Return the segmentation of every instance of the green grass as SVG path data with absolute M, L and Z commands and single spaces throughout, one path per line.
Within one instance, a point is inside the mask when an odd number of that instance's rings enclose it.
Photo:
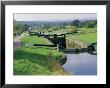
M 75 35 L 76 39 L 84 43 L 89 44 L 94 43 L 92 42 L 97 42 L 97 33 L 87 33 L 83 34 L 79 33 Z
M 85 34 L 81 33 L 77 33 L 79 34 L 71 35 L 67 36 L 67 37 L 70 41 L 71 39 L 74 40 L 87 44 L 87 45 L 92 43 L 97 42 L 97 33 L 83 33 Z
M 95 28 L 82 28 L 80 29 L 82 32 L 75 34 L 71 35 L 67 35 L 67 38 L 70 39 L 74 39 L 83 43 L 88 44 L 86 45 L 93 43 L 93 42 L 97 42 L 97 33 Z
M 42 37 L 39 37 L 33 36 L 31 37 L 25 37 L 21 39 L 22 45 L 21 44 L 20 48 L 18 48 L 14 49 L 14 75 L 50 75 L 51 73 L 51 69 L 50 71 L 48 56 L 49 58 L 49 53 L 51 53 L 53 59 L 54 58 L 56 60 L 60 60 L 63 55 L 63 53 L 58 51 L 55 49 L 51 47 L 40 47 L 36 46 L 28 47 L 25 46 L 26 43 L 32 43 L 47 44 L 53 44 L 46 39 Z
M 97 31 L 97 29 L 95 28 L 78 28 L 84 33 L 96 33 Z
M 26 44 L 27 43 L 31 43 L 44 44 L 53 44 L 45 38 L 41 37 L 33 36 L 28 37 L 30 36 L 26 37 L 25 37 L 21 39 L 21 43 L 22 42 Z

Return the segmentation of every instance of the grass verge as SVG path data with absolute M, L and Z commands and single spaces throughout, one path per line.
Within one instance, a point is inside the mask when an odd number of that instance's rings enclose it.
M 47 44 L 53 44 L 50 41 L 45 38 L 41 37 L 31 36 L 32 37 L 26 36 L 28 37 L 21 38 L 20 40 L 22 44 L 21 45 L 19 48 L 14 49 L 14 61 L 13 68 L 14 66 L 13 70 L 14 75 L 52 75 L 53 72 L 52 71 L 50 65 L 53 62 L 49 59 L 51 59 L 59 61 L 64 54 L 64 53 L 58 51 L 53 47 L 37 47 L 39 46 L 26 47 L 27 42 L 28 43 Z M 51 53 L 51 57 L 52 58 L 48 59 L 49 57 L 49 53 Z

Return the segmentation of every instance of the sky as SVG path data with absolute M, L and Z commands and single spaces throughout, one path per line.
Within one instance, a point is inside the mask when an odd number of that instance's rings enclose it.
M 49 14 L 44 14 L 46 13 L 40 14 L 41 13 L 35 14 L 37 13 L 33 14 L 25 13 L 26 14 L 22 13 L 17 13 L 19 14 L 14 14 L 14 20 L 19 21 L 70 21 L 78 19 L 79 20 L 88 20 L 86 19 L 92 20 L 97 19 L 97 14 L 93 13 L 90 13 L 86 14 L 82 13 L 76 14 L 77 13 L 71 14 L 66 14 L 68 13 L 64 14 L 66 13 L 59 14 L 61 13 L 56 14 L 58 13 L 54 14 L 55 13 Z

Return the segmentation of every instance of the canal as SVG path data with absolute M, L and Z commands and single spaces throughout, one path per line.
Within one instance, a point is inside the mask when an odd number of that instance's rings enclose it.
M 66 62 L 63 66 L 64 70 L 68 72 L 73 75 L 97 75 L 97 55 L 93 55 L 86 52 L 84 53 L 80 53 L 76 54 L 72 53 L 65 53 L 66 57 L 67 57 L 67 61 Z

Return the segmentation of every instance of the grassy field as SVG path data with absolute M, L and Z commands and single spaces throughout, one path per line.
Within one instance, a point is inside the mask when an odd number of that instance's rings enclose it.
M 84 43 L 88 45 L 92 43 L 97 42 L 97 33 L 95 28 L 84 28 L 80 29 L 81 31 L 81 32 L 74 34 L 67 35 L 68 40 L 69 39 L 72 39 L 73 41 L 73 39 L 80 42 Z
M 67 38 L 76 40 L 81 42 L 87 44 L 87 45 L 92 43 L 97 42 L 97 33 L 83 33 L 85 34 L 81 33 L 78 33 L 74 35 L 69 35 Z
M 52 72 L 51 64 L 53 63 L 52 61 L 56 62 L 55 61 L 57 60 L 58 62 L 64 54 L 64 53 L 58 51 L 54 48 L 50 47 L 41 47 L 35 46 L 27 47 L 26 44 L 33 43 L 33 44 L 35 43 L 39 44 L 37 43 L 42 44 L 53 44 L 46 39 L 42 37 L 38 37 L 34 36 L 30 37 L 28 36 L 26 37 L 20 39 L 20 40 L 22 44 L 20 47 L 21 48 L 18 48 L 14 49 L 14 68 L 13 72 L 14 70 L 14 75 L 50 75 L 55 72 Z M 63 71 L 61 68 L 62 72 L 63 74 Z
M 91 44 L 92 43 L 97 42 L 97 34 L 95 33 L 88 33 L 86 34 L 77 34 L 76 37 L 78 40 L 83 42 L 87 44 Z

